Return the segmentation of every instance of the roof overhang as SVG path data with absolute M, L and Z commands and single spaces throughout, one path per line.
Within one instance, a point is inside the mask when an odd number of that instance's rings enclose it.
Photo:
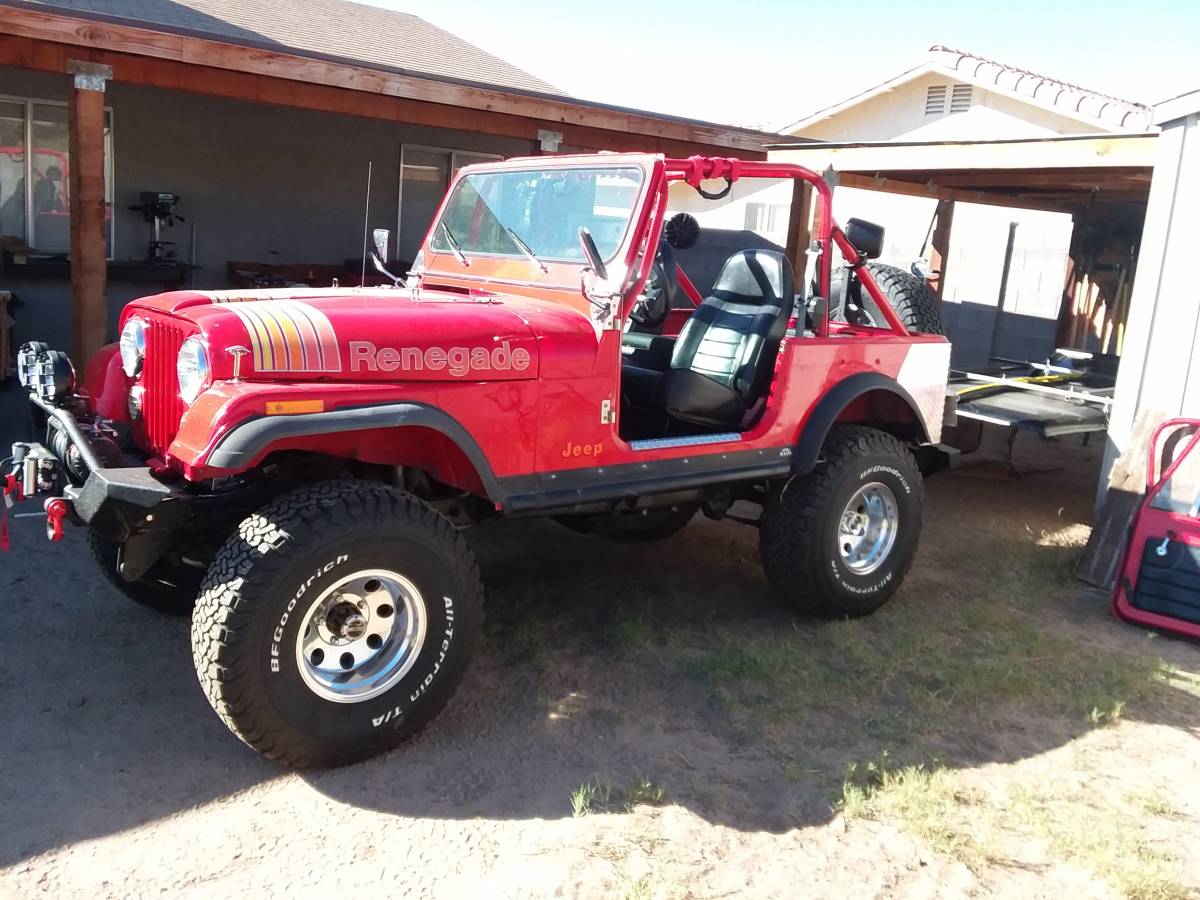
M 89 51 L 155 59 L 210 69 L 218 69 L 364 93 L 534 119 L 548 125 L 559 124 L 760 153 L 781 135 L 613 106 L 561 96 L 416 75 L 405 70 L 376 67 L 335 57 L 297 52 L 274 45 L 237 44 L 182 31 L 171 31 L 163 27 L 137 27 L 99 15 L 69 15 L 47 12 L 17 0 L 0 0 L 0 38 L 7 35 L 76 48 L 84 55 Z M 188 88 L 205 92 L 202 85 Z
M 768 156 L 771 161 L 796 163 L 820 172 L 835 173 L 839 185 L 930 198 L 1071 213 L 1100 204 L 1145 204 L 1148 195 L 1155 157 L 1157 134 L 1085 135 L 1013 140 L 945 142 L 822 143 L 771 146 Z

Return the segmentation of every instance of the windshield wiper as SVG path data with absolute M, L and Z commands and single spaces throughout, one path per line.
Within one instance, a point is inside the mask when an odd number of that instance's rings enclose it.
M 525 256 L 531 261 L 536 264 L 543 273 L 548 273 L 548 269 L 544 263 L 540 260 L 528 245 L 512 227 L 506 227 L 506 230 L 514 242 Z
M 446 223 L 444 219 L 440 219 L 439 224 L 441 229 L 448 242 L 453 253 L 456 258 L 464 268 L 469 268 L 470 264 L 467 258 L 463 252 L 459 243 Z

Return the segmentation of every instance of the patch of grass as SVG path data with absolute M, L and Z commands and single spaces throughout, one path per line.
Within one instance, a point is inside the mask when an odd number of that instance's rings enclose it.
M 634 612 L 624 608 L 616 608 L 608 630 L 609 639 L 615 650 L 624 655 L 632 655 L 648 647 L 655 636 L 655 623 L 647 613 L 642 611 Z
M 632 812 L 637 805 L 650 805 L 655 806 L 660 805 L 665 801 L 666 795 L 665 789 L 646 778 L 638 776 L 629 786 L 624 793 L 624 807 L 627 812 Z
M 876 759 L 848 766 L 840 797 L 834 808 L 849 822 L 865 818 L 896 823 L 940 853 L 960 861 L 977 873 L 987 865 L 1016 863 L 1031 835 L 1045 843 L 1054 859 L 1088 870 L 1131 900 L 1179 900 L 1192 894 L 1178 879 L 1175 860 L 1149 843 L 1143 832 L 1142 814 L 1169 815 L 1173 811 L 1161 793 L 1131 797 L 1124 806 L 1102 795 L 1084 794 L 1082 789 L 1032 789 L 1018 785 L 1002 796 L 986 798 L 966 786 L 963 775 L 939 766 L 891 767 L 886 753 Z
M 1138 812 L 1132 814 L 1109 803 L 1097 804 L 1075 793 L 1016 791 L 1012 798 L 1011 814 L 1036 835 L 1046 840 L 1054 853 L 1071 863 L 1088 869 L 1108 882 L 1129 900 L 1182 900 L 1193 895 L 1177 878 L 1175 861 L 1146 840 Z
M 593 813 L 607 813 L 621 810 L 627 813 L 631 812 L 639 805 L 662 805 L 666 799 L 666 789 L 643 776 L 636 776 L 625 789 L 617 790 L 610 780 L 596 779 L 583 783 L 571 793 L 570 798 L 573 817 L 578 818 Z
M 1087 715 L 1088 721 L 1096 725 L 1114 724 L 1118 721 L 1125 706 L 1125 701 L 1117 700 L 1103 705 L 1093 706 Z
M 860 818 L 897 820 L 910 832 L 922 839 L 937 851 L 961 861 L 977 873 L 991 859 L 990 854 L 962 823 L 965 809 L 979 805 L 981 799 L 961 786 L 954 773 L 941 767 L 927 768 L 921 765 L 891 769 L 885 753 L 879 759 L 849 767 L 840 798 L 834 807 L 849 821 Z

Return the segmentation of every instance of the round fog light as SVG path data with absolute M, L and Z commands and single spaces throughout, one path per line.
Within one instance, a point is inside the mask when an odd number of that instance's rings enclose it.
M 144 389 L 140 386 L 133 386 L 129 392 L 127 399 L 127 406 L 129 415 L 131 420 L 136 420 L 141 416 L 144 394 Z

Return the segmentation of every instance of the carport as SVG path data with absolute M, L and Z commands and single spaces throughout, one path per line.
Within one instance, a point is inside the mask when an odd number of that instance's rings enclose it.
M 941 297 L 950 260 L 950 244 L 955 205 L 959 202 L 1071 214 L 1073 231 L 1056 332 L 1056 345 L 1119 356 L 1128 312 L 1134 266 L 1153 170 L 1157 134 L 1089 135 L 1009 140 L 958 142 L 810 143 L 772 146 L 771 160 L 794 162 L 825 173 L 834 185 L 937 200 L 936 215 L 927 240 L 927 255 L 933 288 Z M 793 195 L 789 251 L 798 266 L 809 242 L 812 199 L 805 185 Z M 1004 314 L 1004 284 L 997 290 L 998 315 Z

